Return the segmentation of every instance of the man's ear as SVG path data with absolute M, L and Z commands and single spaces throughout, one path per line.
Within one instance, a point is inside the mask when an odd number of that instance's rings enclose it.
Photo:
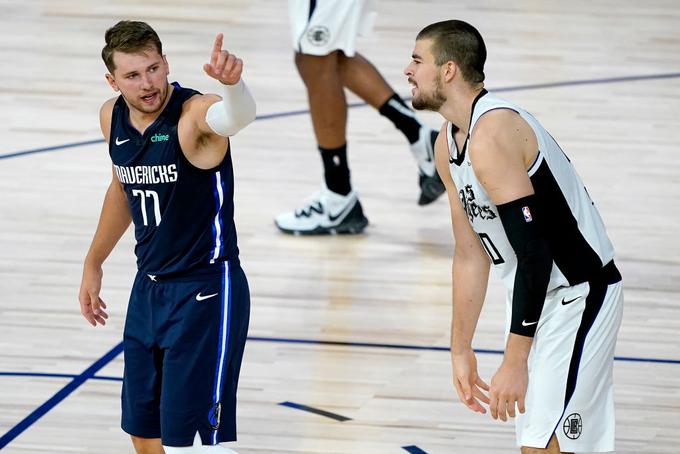
M 162 55 L 162 58 L 166 68 L 166 76 L 170 74 L 169 65 L 167 61 L 166 55 Z
M 113 90 L 117 92 L 119 91 L 119 87 L 117 85 L 113 76 L 109 73 L 108 72 L 105 76 L 106 79 L 108 84 L 110 85 Z
M 452 61 L 448 61 L 443 65 L 440 70 L 442 79 L 446 82 L 451 82 L 457 74 L 458 70 L 456 63 Z

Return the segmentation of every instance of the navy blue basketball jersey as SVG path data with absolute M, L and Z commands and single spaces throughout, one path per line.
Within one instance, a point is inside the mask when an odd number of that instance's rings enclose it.
M 183 103 L 198 92 L 175 83 L 169 101 L 157 119 L 141 134 L 129 123 L 129 109 L 121 95 L 113 107 L 109 149 L 115 172 L 125 191 L 135 227 L 137 265 L 139 270 L 152 275 L 164 275 L 178 273 L 238 257 L 237 239 L 233 216 L 233 171 L 230 153 L 226 153 L 223 162 L 213 169 L 203 170 L 192 165 L 181 150 L 177 130 Z

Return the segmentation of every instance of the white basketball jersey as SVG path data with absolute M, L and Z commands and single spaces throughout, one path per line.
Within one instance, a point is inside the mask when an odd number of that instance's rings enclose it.
M 549 133 L 530 114 L 510 103 L 494 96 L 483 90 L 473 104 L 471 121 L 463 151 L 458 150 L 453 138 L 454 126 L 449 123 L 447 130 L 447 139 L 449 150 L 450 171 L 464 209 L 473 228 L 507 289 L 512 293 L 517 265 L 516 255 L 510 244 L 497 210 L 475 175 L 469 155 L 470 137 L 476 123 L 483 114 L 495 109 L 509 109 L 515 111 L 530 125 L 536 136 L 539 150 L 536 160 L 527 171 L 533 185 L 546 234 L 553 256 L 553 266 L 548 291 L 564 286 L 572 286 L 589 280 L 606 264 L 613 259 L 614 251 L 600 216 L 570 161 Z

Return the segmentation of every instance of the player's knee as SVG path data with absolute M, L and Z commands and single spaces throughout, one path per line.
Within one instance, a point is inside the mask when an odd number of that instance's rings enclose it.
M 541 448 L 522 446 L 521 451 L 522 454 L 559 454 L 561 453 L 559 445 L 557 438 L 553 435 L 548 445 L 545 449 Z M 566 452 L 561 454 L 567 454 Z
M 144 438 L 135 436 L 131 436 L 132 441 L 136 454 L 163 454 L 163 448 L 160 439 L 156 438 Z
M 299 73 L 306 85 L 307 84 L 316 80 L 320 80 L 329 75 L 337 75 L 338 69 L 338 51 L 334 51 L 327 55 L 323 56 L 310 55 L 297 52 L 295 55 L 295 63 Z
M 521 454 L 546 454 L 550 452 L 545 449 L 530 447 L 522 446 L 521 449 Z

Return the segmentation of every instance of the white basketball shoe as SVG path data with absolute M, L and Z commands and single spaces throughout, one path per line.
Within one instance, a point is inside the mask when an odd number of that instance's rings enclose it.
M 365 216 L 355 190 L 344 196 L 328 190 L 324 184 L 321 190 L 312 196 L 309 201 L 295 211 L 281 214 L 275 218 L 275 224 L 282 232 L 298 235 L 350 234 L 360 234 L 368 224 L 368 220 Z

